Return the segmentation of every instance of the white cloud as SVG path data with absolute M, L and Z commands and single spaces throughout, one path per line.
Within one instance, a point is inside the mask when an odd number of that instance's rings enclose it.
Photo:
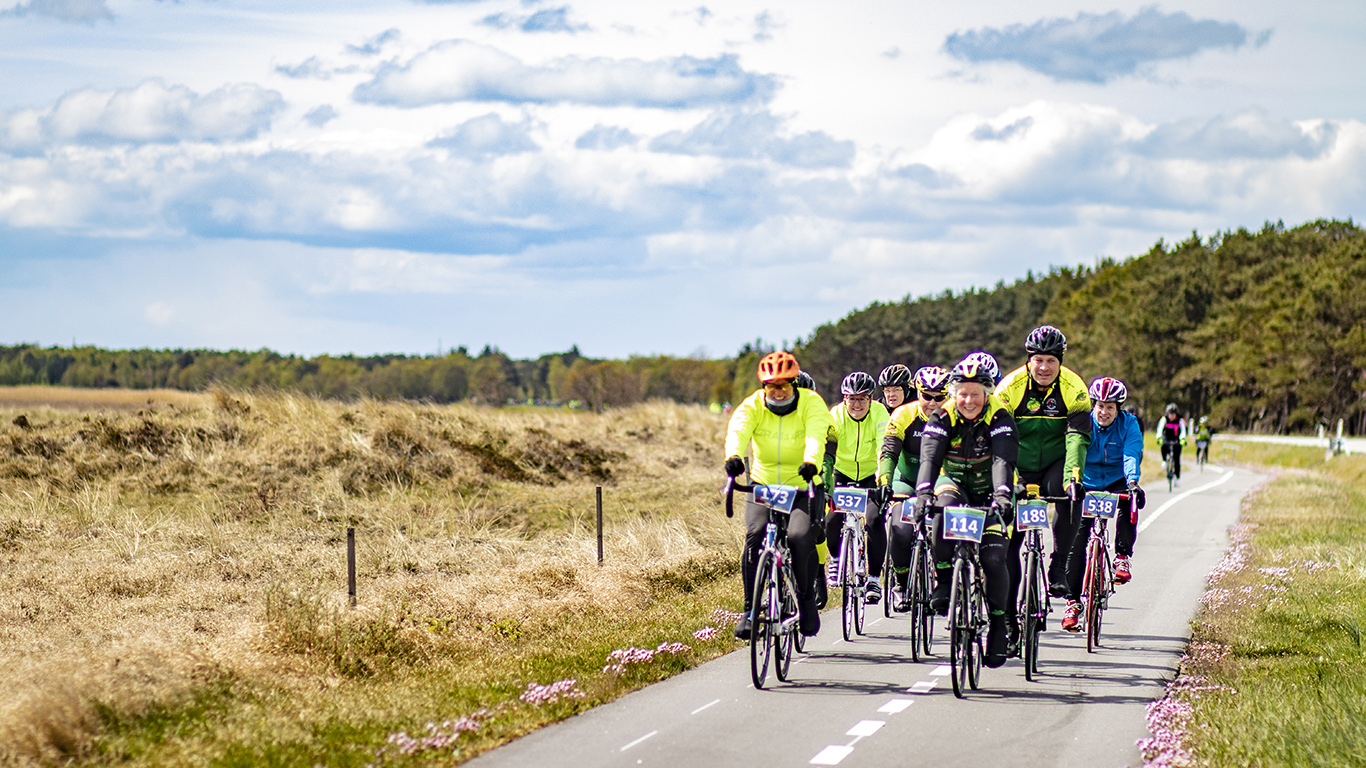
M 0 16 L 43 16 L 70 23 L 92 24 L 97 21 L 112 21 L 114 17 L 105 0 L 30 0 L 26 3 L 22 2 L 10 9 L 0 12 Z
M 383 64 L 372 80 L 358 85 L 354 92 L 356 101 L 409 108 L 447 102 L 470 101 L 499 101 L 513 103 L 572 103 L 602 106 L 627 106 L 682 108 L 767 99 L 775 87 L 774 78 L 745 71 L 731 53 L 707 59 L 684 56 L 655 60 L 565 57 L 539 65 L 529 65 L 499 49 L 464 40 L 442 41 L 404 63 Z
M 476 157 L 524 153 L 540 149 L 530 136 L 528 124 L 506 124 L 498 114 L 490 113 L 469 120 L 459 125 L 450 133 L 432 140 L 428 146 L 445 148 L 462 155 Z

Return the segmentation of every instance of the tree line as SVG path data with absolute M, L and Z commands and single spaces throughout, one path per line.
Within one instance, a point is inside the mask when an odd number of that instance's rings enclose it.
M 1351 221 L 1318 220 L 1293 228 L 1268 223 L 1258 232 L 1238 229 L 1169 245 L 1160 240 L 1146 253 L 1122 260 L 1105 259 L 1090 267 L 1060 268 L 993 287 L 875 303 L 816 329 L 792 349 L 828 401 L 838 397 L 839 382 L 852 369 L 876 374 L 890 363 L 950 365 L 977 349 L 994 354 L 1006 371 L 1024 363 L 1023 339 L 1037 324 L 1052 323 L 1070 338 L 1064 363 L 1087 379 L 1112 374 L 1128 383 L 1132 402 L 1150 424 L 1170 401 L 1191 415 L 1210 415 L 1218 426 L 1248 431 L 1301 432 L 1342 419 L 1351 434 L 1366 434 L 1366 233 Z M 774 346 L 758 339 L 724 360 L 642 355 L 621 360 L 587 358 L 577 348 L 532 359 L 513 359 L 491 346 L 472 356 L 464 347 L 442 355 L 319 356 L 308 358 L 263 351 L 0 347 L 0 384 L 57 384 L 82 387 L 205 389 L 212 386 L 293 390 L 333 398 L 363 397 L 421 399 L 442 403 L 467 399 L 499 406 L 510 402 L 579 403 L 596 410 L 656 398 L 698 403 L 736 403 L 757 389 L 756 364 Z

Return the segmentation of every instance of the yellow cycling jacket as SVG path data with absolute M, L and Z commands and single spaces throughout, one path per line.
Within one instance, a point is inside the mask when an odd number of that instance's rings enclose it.
M 998 385 L 994 394 L 1010 411 L 1017 425 L 1019 440 L 1018 469 L 1023 472 L 1042 472 L 1060 459 L 1064 460 L 1064 478 L 1072 478 L 1074 469 L 1079 471 L 1084 465 L 1091 434 L 1090 400 L 1085 382 L 1069 368 L 1062 367 L 1056 381 L 1044 392 L 1035 388 L 1025 366 L 1007 375 Z
M 731 414 L 725 442 L 726 457 L 742 456 L 747 448 L 752 448 L 751 479 L 756 483 L 789 485 L 800 488 L 806 486 L 797 471 L 801 463 L 810 463 L 820 468 L 827 438 L 835 428 L 824 400 L 812 390 L 796 389 L 797 405 L 793 412 L 779 418 L 765 404 L 764 393 L 761 388 L 742 402 Z
M 873 401 L 868 413 L 861 421 L 853 419 L 848 413 L 846 404 L 841 402 L 829 411 L 836 429 L 832 437 L 833 447 L 833 469 L 856 481 L 861 481 L 877 473 L 880 446 L 889 418 L 889 413 L 881 402 Z M 827 445 L 828 454 L 832 446 Z

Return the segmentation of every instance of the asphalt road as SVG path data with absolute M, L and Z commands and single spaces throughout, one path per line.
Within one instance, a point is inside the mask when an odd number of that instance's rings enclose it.
M 1088 655 L 1084 636 L 1057 631 L 1062 605 L 1055 599 L 1049 630 L 1041 638 L 1041 675 L 1029 683 L 1017 658 L 998 670 L 982 669 L 981 688 L 960 701 L 952 694 L 943 621 L 936 623 L 934 659 L 910 662 L 905 618 L 882 619 L 880 606 L 870 610 L 866 636 L 846 643 L 840 637 L 838 608 L 823 613 L 821 633 L 808 641 L 806 655 L 793 665 L 791 683 L 777 683 L 770 670 L 767 690 L 751 687 L 747 651 L 737 652 L 534 733 L 468 763 L 477 768 L 505 766 L 881 766 L 919 764 L 939 766 L 1078 766 L 1105 768 L 1142 765 L 1135 741 L 1148 736 L 1144 710 L 1173 676 L 1206 575 L 1227 548 L 1227 527 L 1236 520 L 1242 496 L 1263 478 L 1247 470 L 1207 465 L 1204 472 L 1185 472 L 1185 487 L 1172 494 L 1154 489 L 1142 515 L 1134 560 L 1134 581 L 1118 588 L 1107 611 L 1102 650 Z

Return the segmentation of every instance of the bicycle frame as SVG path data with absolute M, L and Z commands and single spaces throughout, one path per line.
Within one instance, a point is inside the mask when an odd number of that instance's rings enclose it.
M 1087 556 L 1083 578 L 1082 597 L 1086 629 L 1088 654 L 1100 646 L 1100 636 L 1104 610 L 1108 605 L 1108 598 L 1115 592 L 1113 559 L 1110 554 L 1107 517 L 1095 517 L 1092 522 L 1086 550 Z M 1133 498 L 1128 494 L 1117 494 L 1121 507 L 1115 514 L 1132 514 Z M 1122 511 L 1124 501 L 1128 501 L 1128 511 Z

